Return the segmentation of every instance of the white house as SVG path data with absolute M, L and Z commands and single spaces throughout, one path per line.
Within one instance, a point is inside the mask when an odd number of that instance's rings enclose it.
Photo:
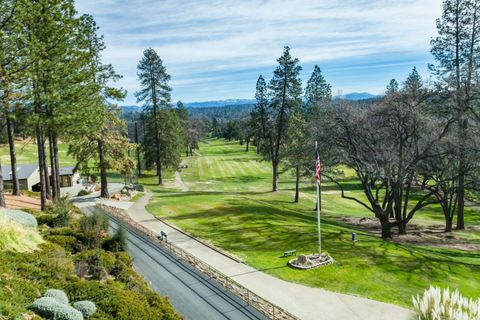
M 38 164 L 22 164 L 18 165 L 16 171 L 20 186 L 21 189 L 32 191 L 32 188 L 40 183 L 40 179 L 39 168 Z M 2 169 L 2 173 L 4 184 L 5 189 L 12 189 L 12 171 L 10 165 L 6 165 L 1 167 Z
M 17 167 L 17 176 L 19 180 L 20 188 L 21 189 L 32 191 L 39 191 L 40 177 L 39 167 L 38 164 L 18 164 Z M 73 171 L 74 167 L 61 167 L 59 172 L 60 178 L 60 188 L 70 187 L 79 182 L 80 177 L 79 173 Z M 6 165 L 2 167 L 2 172 L 4 183 L 5 189 L 12 189 L 12 171 L 10 165 Z

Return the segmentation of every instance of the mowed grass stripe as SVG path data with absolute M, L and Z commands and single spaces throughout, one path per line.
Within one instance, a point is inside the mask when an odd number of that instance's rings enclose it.
M 205 159 L 207 167 L 207 170 L 209 178 L 214 179 L 216 179 L 217 176 L 215 171 L 216 171 L 212 162 L 212 160 L 210 156 L 206 156 Z
M 237 176 L 237 173 L 233 168 L 230 163 L 230 160 L 225 159 L 225 157 L 219 157 L 220 162 L 222 166 L 226 169 L 225 172 L 227 173 L 227 177 L 233 177 Z
M 256 169 L 251 166 L 250 161 L 243 161 L 239 163 L 244 167 L 247 172 L 248 170 L 249 175 L 253 176 L 257 176 L 259 173 Z
M 238 160 L 234 160 L 233 162 L 232 160 L 232 164 L 234 164 L 237 169 L 238 167 L 238 170 L 241 176 L 246 176 L 247 174 L 246 172 L 241 165 Z
M 218 157 L 213 157 L 214 162 L 215 164 L 215 168 L 218 168 L 218 172 L 219 172 L 222 178 L 226 178 L 226 174 L 224 168 L 220 162 L 219 161 Z

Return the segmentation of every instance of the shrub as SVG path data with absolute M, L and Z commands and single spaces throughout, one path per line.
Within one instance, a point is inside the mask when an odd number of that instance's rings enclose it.
M 90 301 L 84 300 L 86 301 L 79 301 L 74 303 L 73 306 L 76 309 L 82 313 L 85 319 L 87 319 L 91 316 L 96 312 L 96 307 L 94 303 Z
M 85 196 L 91 194 L 91 192 L 84 189 L 83 189 L 79 191 L 77 195 L 78 196 Z
M 144 186 L 141 184 L 136 184 L 135 186 L 135 190 L 140 192 L 144 192 L 145 190 Z
M 94 279 L 98 279 L 101 280 L 107 277 L 113 268 L 115 261 L 115 257 L 108 253 L 101 250 L 87 250 L 78 254 L 76 257 L 77 274 L 82 277 L 89 276 Z
M 20 210 L 8 209 L 2 208 L 0 211 L 0 215 L 2 215 L 7 218 L 15 221 L 27 227 L 36 228 L 37 228 L 38 225 L 37 220 L 34 216 L 30 214 Z
M 127 247 L 127 234 L 124 228 L 123 227 L 119 227 L 113 236 L 105 241 L 103 245 L 103 247 L 105 250 L 113 252 L 126 251 Z
M 56 289 L 49 289 L 45 292 L 44 297 L 48 297 L 53 298 L 59 302 L 67 305 L 69 304 L 69 301 L 67 296 L 64 291 Z
M 54 226 L 55 218 L 57 217 L 51 214 L 42 214 L 36 217 L 39 225 L 46 225 L 50 227 L 52 227 Z
M 57 320 L 83 320 L 83 316 L 81 312 L 72 307 L 67 304 L 60 303 L 55 298 L 49 297 L 43 297 L 36 300 L 30 305 L 29 309 L 33 311 L 44 318 L 48 319 Z
M 107 234 L 108 222 L 107 218 L 102 213 L 98 212 L 94 212 L 94 214 L 89 216 L 85 216 L 81 218 L 80 223 L 80 231 L 81 229 L 83 243 L 90 249 L 95 249 L 100 247 L 105 236 Z
M 413 298 L 413 306 L 418 320 L 476 320 L 480 319 L 480 298 L 476 301 L 464 297 L 456 290 L 452 292 L 447 288 L 442 290 L 441 288 L 429 286 L 431 287 L 426 290 L 421 297 L 418 295 Z
M 77 251 L 78 247 L 77 245 L 78 241 L 76 237 L 67 235 L 60 235 L 52 234 L 54 235 L 49 235 L 43 236 L 46 240 L 59 245 L 68 251 L 68 252 L 73 253 Z
M 69 223 L 72 215 L 72 205 L 70 201 L 69 200 L 68 196 L 65 196 L 60 198 L 49 208 L 49 212 L 54 215 L 55 215 L 55 218 L 53 223 L 55 227 L 61 227 L 68 226 Z

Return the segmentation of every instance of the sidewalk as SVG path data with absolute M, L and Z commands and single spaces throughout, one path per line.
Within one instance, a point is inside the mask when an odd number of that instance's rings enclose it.
M 144 209 L 152 194 L 147 194 L 128 209 L 127 213 L 132 219 L 157 233 L 165 230 L 168 234 L 168 240 L 193 255 L 229 276 L 233 278 L 242 285 L 264 298 L 304 320 L 340 320 L 344 319 L 371 320 L 382 320 L 386 319 L 403 320 L 411 319 L 412 314 L 409 310 L 393 305 L 354 296 L 332 292 L 319 288 L 314 288 L 281 280 L 257 270 L 249 266 L 235 261 L 210 248 L 190 237 L 163 223 Z

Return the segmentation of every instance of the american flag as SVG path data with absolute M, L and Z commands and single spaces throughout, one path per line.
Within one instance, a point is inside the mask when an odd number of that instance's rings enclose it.
M 315 178 L 319 186 L 320 186 L 321 182 L 321 165 L 320 156 L 318 151 L 318 147 L 316 147 L 316 173 Z

